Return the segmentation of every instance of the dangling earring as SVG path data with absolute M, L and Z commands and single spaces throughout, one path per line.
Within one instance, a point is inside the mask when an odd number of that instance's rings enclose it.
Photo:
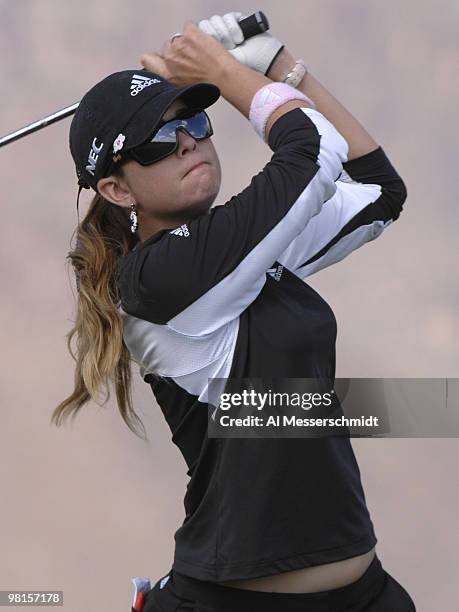
M 135 207 L 135 203 L 132 203 L 131 206 L 130 221 L 131 219 L 131 226 L 130 228 L 132 233 L 136 232 L 138 228 L 138 220 L 136 211 Z

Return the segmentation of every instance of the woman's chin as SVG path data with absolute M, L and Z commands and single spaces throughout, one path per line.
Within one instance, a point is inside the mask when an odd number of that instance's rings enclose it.
M 187 200 L 189 204 L 188 205 L 191 209 L 198 210 L 205 210 L 210 208 L 218 195 L 219 190 L 219 186 L 213 181 L 206 184 L 202 182 L 196 184 L 193 190 L 190 190 L 190 196 Z

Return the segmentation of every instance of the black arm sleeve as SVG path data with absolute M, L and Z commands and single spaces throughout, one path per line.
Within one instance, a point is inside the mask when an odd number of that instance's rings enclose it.
M 337 191 L 305 228 L 290 244 L 277 260 L 302 279 L 343 259 L 358 248 L 380 236 L 387 227 L 399 218 L 408 193 L 404 182 L 391 163 L 381 146 L 358 158 L 343 163 L 343 172 L 337 183 Z

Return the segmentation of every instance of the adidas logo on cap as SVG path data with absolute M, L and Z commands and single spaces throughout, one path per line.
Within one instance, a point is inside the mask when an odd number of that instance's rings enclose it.
M 188 228 L 186 224 L 184 224 L 168 233 L 173 234 L 180 236 L 186 237 L 190 236 L 190 233 Z
M 267 273 L 269 273 L 276 281 L 280 281 L 281 276 L 283 271 L 283 267 L 280 263 L 277 267 L 268 269 Z
M 156 83 L 162 82 L 156 78 L 150 78 L 142 75 L 134 74 L 132 78 L 130 87 L 131 91 L 131 96 L 135 96 L 139 93 L 144 89 Z

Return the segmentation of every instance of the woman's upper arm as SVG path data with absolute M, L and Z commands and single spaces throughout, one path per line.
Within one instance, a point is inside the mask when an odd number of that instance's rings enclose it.
M 140 249 L 135 281 L 139 301 L 146 305 L 143 315 L 155 322 L 166 323 L 178 332 L 190 335 L 203 335 L 211 332 L 238 316 L 259 294 L 266 280 L 266 272 L 295 237 L 299 235 L 310 220 L 319 213 L 323 205 L 336 191 L 335 179 L 340 173 L 348 151 L 347 143 L 331 124 L 317 110 L 297 108 L 283 115 L 270 130 L 269 144 L 274 153 L 270 161 L 242 192 L 232 197 L 226 204 L 212 208 L 208 213 L 192 219 L 182 226 L 183 232 L 168 232 L 157 242 Z

